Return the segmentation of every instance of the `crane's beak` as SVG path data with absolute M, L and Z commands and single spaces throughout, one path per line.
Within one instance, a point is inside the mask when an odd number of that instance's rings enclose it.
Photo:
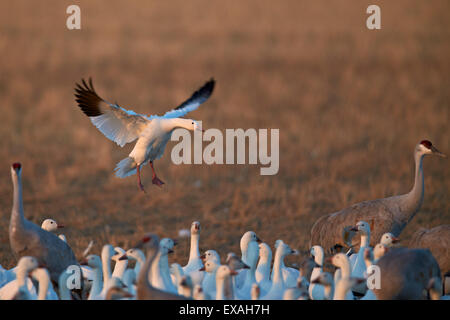
M 446 158 L 447 156 L 443 153 L 438 150 L 438 149 L 433 146 L 431 146 L 431 148 L 432 154 L 437 155 L 441 157 Z

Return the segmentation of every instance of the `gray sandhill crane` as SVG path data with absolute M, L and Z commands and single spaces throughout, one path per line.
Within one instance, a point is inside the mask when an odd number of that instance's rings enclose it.
M 428 249 L 391 248 L 376 264 L 380 269 L 380 275 L 381 277 L 380 288 L 372 289 L 378 300 L 420 300 L 427 298 L 426 292 L 430 280 L 434 277 L 441 279 L 439 266 L 436 260 Z
M 11 173 L 14 191 L 13 196 L 13 204 L 9 229 L 9 234 L 10 244 L 13 252 L 17 258 L 24 256 L 32 256 L 36 258 L 39 263 L 46 266 L 50 274 L 52 280 L 57 284 L 60 273 L 66 269 L 70 265 L 79 265 L 70 246 L 55 235 L 43 229 L 24 217 L 22 194 L 21 163 L 14 163 L 11 168 Z
M 413 234 L 411 239 L 409 243 L 409 248 L 425 248 L 430 250 L 438 262 L 441 270 L 443 274 L 450 271 L 450 224 L 437 226 L 431 229 L 426 229 L 422 228 L 417 231 Z
M 149 162 L 153 173 L 152 183 L 158 186 L 165 184 L 156 175 L 153 165 L 154 160 L 161 158 L 175 128 L 184 128 L 191 131 L 197 130 L 202 131 L 201 127 L 197 121 L 181 118 L 189 112 L 196 109 L 209 98 L 213 91 L 215 83 L 213 79 L 207 82 L 188 99 L 177 107 L 161 116 L 148 116 L 140 114 L 125 109 L 116 104 L 112 104 L 98 96 L 94 89 L 91 78 L 88 84 L 82 79 L 82 85 L 76 84 L 75 93 L 76 100 L 80 108 L 90 119 L 93 124 L 109 139 L 115 142 L 121 147 L 136 140 L 136 144 L 129 156 L 118 163 L 115 169 L 117 177 L 123 178 L 136 173 L 138 181 L 139 188 L 144 191 L 140 176 L 140 168 Z
M 424 184 L 423 159 L 425 155 L 437 155 L 443 157 L 447 157 L 435 148 L 430 141 L 424 140 L 417 144 L 414 150 L 415 168 L 415 181 L 412 189 L 408 194 L 401 195 L 358 203 L 334 213 L 322 216 L 316 221 L 311 230 L 311 235 L 310 246 L 315 245 L 319 245 L 326 249 L 331 248 L 337 244 L 348 246 L 349 239 L 344 239 L 342 233 L 345 228 L 353 225 L 358 221 L 362 220 L 371 224 L 371 247 L 379 242 L 381 237 L 384 233 L 389 232 L 398 237 L 401 232 L 418 211 L 422 205 L 424 194 Z M 351 244 L 356 248 L 359 248 L 359 237 L 350 237 Z
M 142 240 L 136 247 L 147 247 L 147 258 L 139 273 L 137 280 L 137 300 L 183 300 L 187 299 L 186 297 L 171 293 L 163 291 L 152 286 L 149 280 L 149 276 L 151 276 L 150 270 L 153 262 L 159 250 L 159 239 L 156 235 L 152 234 L 147 234 Z

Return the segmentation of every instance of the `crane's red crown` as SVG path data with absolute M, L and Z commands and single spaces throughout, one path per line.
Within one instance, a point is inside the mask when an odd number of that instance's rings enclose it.
M 20 170 L 21 168 L 21 164 L 19 163 L 13 163 L 12 166 L 15 170 Z
M 424 140 L 419 143 L 421 144 L 428 148 L 429 150 L 432 146 L 432 143 L 428 140 Z

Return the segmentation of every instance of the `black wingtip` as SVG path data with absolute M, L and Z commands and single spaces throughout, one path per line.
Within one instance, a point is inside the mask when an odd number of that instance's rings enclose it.
M 81 80 L 82 85 L 75 83 L 76 84 L 74 96 L 77 103 L 80 108 L 87 116 L 92 117 L 102 115 L 100 108 L 100 104 L 102 100 L 97 94 L 94 89 L 91 76 L 89 78 L 87 83 L 83 77 Z

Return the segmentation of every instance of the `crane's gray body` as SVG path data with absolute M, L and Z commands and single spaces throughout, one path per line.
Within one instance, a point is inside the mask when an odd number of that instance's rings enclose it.
M 437 226 L 431 229 L 426 229 L 422 228 L 415 232 L 412 237 L 409 243 L 409 248 L 425 248 L 430 250 L 436 259 L 443 274 L 450 271 L 450 224 Z
M 11 171 L 14 189 L 13 205 L 9 228 L 9 235 L 10 245 L 13 252 L 17 259 L 24 256 L 32 256 L 36 258 L 40 264 L 42 264 L 48 269 L 51 279 L 54 283 L 58 283 L 59 276 L 61 272 L 71 265 L 79 265 L 72 250 L 68 244 L 55 235 L 43 229 L 29 220 L 25 219 L 23 209 L 21 174 L 21 169 L 16 170 L 13 167 Z
M 379 289 L 372 289 L 378 300 L 421 300 L 427 298 L 427 287 L 431 278 L 436 277 L 440 278 L 440 269 L 436 260 L 428 249 L 392 248 L 376 263 L 380 269 L 381 281 Z

